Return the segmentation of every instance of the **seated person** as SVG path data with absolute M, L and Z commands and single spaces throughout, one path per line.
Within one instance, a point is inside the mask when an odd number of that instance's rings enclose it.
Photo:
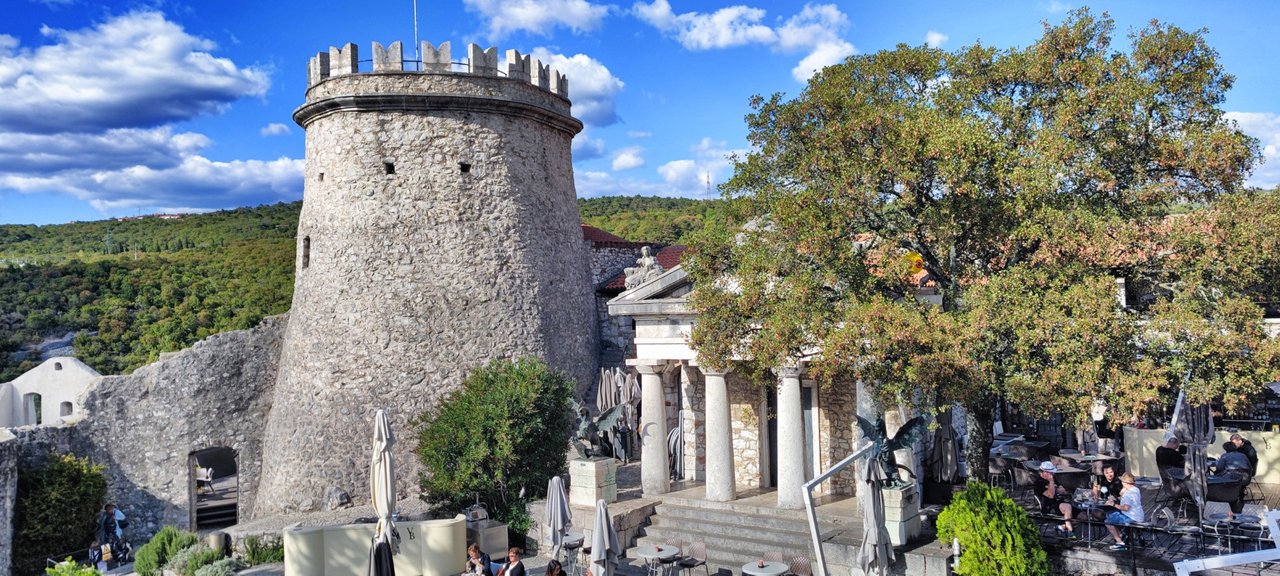
M 522 552 L 520 548 L 514 547 L 509 549 L 507 557 L 508 561 L 500 569 L 497 576 L 526 576 L 526 571 L 521 559 Z
M 1051 461 L 1044 461 L 1039 464 L 1039 475 L 1034 484 L 1034 492 L 1042 514 L 1051 515 L 1058 511 L 1065 521 L 1056 528 L 1059 535 L 1063 537 L 1069 537 L 1073 534 L 1072 515 L 1072 507 L 1069 496 L 1065 488 L 1057 484 L 1053 475 L 1058 470 Z
M 464 573 L 479 576 L 494 576 L 492 571 L 490 556 L 482 551 L 477 543 L 472 543 L 467 550 L 468 556 L 464 568 Z
M 1232 442 L 1228 442 L 1223 445 L 1224 453 L 1217 460 L 1217 470 L 1218 474 L 1225 474 L 1229 472 L 1237 472 L 1248 475 L 1251 467 L 1247 457 L 1244 453 L 1240 452 L 1237 446 Z
M 1106 516 L 1106 527 L 1116 542 L 1109 548 L 1114 551 L 1120 551 L 1127 550 L 1127 546 L 1123 539 L 1121 532 L 1117 526 L 1130 524 L 1144 521 L 1144 512 L 1142 506 L 1140 491 L 1135 484 L 1136 479 L 1129 471 L 1120 476 L 1123 488 L 1119 500 L 1112 496 L 1108 501 L 1117 509 Z
M 1114 465 L 1110 464 L 1106 464 L 1103 468 L 1103 474 L 1094 477 L 1091 493 L 1093 499 L 1104 501 L 1109 497 L 1121 495 L 1122 490 L 1122 483 L 1115 471 Z M 1092 515 L 1099 520 L 1105 519 L 1106 514 L 1105 511 L 1099 508 L 1094 510 Z
M 1256 475 L 1258 460 L 1258 456 L 1256 450 L 1250 441 L 1246 440 L 1238 433 L 1233 433 L 1229 441 L 1237 447 L 1237 451 L 1243 454 L 1249 460 L 1249 474 L 1251 478 Z
M 1157 448 L 1155 453 L 1157 467 L 1161 472 L 1162 478 L 1165 474 L 1164 471 L 1170 468 L 1177 468 L 1181 469 L 1185 467 L 1185 457 L 1186 449 L 1180 445 L 1180 440 L 1175 436 L 1171 436 L 1166 441 L 1165 445 Z

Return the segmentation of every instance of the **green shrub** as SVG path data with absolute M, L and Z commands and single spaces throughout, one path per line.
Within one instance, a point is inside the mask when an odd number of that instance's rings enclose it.
M 225 557 L 222 551 L 212 549 L 202 544 L 192 548 L 195 549 L 180 572 L 185 576 L 195 576 L 196 572 L 200 569 L 224 559 Z
M 172 557 L 180 551 L 195 544 L 197 537 L 193 534 L 185 532 L 171 526 L 165 526 L 146 544 L 139 548 L 135 554 L 134 570 L 141 576 L 159 576 L 161 570 Z
M 60 562 L 54 566 L 45 568 L 45 574 L 49 576 L 98 576 L 99 572 L 94 568 L 81 565 L 68 556 L 64 561 Z
M 194 576 L 231 576 L 246 567 L 244 563 L 237 559 L 233 558 L 223 558 L 215 562 L 201 567 L 194 572 Z
M 198 543 L 177 551 L 167 559 L 164 565 L 165 571 L 178 573 L 180 574 L 184 573 L 188 564 L 200 550 L 203 545 Z
M 564 470 L 573 416 L 569 403 L 573 388 L 573 381 L 534 358 L 523 358 L 516 361 L 496 360 L 476 369 L 466 378 L 461 389 L 449 396 L 435 412 L 422 415 L 417 453 L 428 473 L 420 478 L 426 499 L 438 505 L 442 512 L 453 514 L 472 504 L 477 495 L 494 518 L 507 523 L 512 531 L 524 533 L 531 523 L 524 511 L 526 501 L 541 497 L 550 478 Z
M 263 564 L 283 562 L 284 558 L 283 543 L 278 540 L 266 541 L 257 536 L 248 536 L 245 540 L 245 554 L 244 559 L 247 564 L 251 566 Z
M 42 574 L 46 566 L 46 558 L 57 555 L 70 549 L 86 547 L 95 537 L 97 515 L 105 502 L 106 482 L 102 467 L 91 463 L 89 459 L 55 453 L 50 455 L 45 464 L 38 466 L 20 465 L 17 470 L 17 491 L 13 517 L 13 530 L 11 568 L 12 573 L 21 575 Z
M 963 576 L 1037 576 L 1049 574 L 1047 556 L 1040 543 L 1038 531 L 1024 509 L 1007 496 L 1004 490 L 971 480 L 963 490 L 954 496 L 951 503 L 942 511 L 937 520 L 938 538 L 944 543 L 958 537 L 961 548 L 960 562 L 954 573 Z

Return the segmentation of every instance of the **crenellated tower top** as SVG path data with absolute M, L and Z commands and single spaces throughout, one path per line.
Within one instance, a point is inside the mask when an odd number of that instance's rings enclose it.
M 363 72 L 382 73 L 394 73 L 413 72 L 431 74 L 453 73 L 510 78 L 523 81 L 563 97 L 568 98 L 568 78 L 548 65 L 516 50 L 506 50 L 506 70 L 500 70 L 497 47 L 485 49 L 474 43 L 468 45 L 466 60 L 452 61 L 450 42 L 445 42 L 437 47 L 426 41 L 421 42 L 421 61 L 404 59 L 401 41 L 396 41 L 385 47 L 376 41 L 372 43 L 373 59 L 364 61 L 372 64 Z M 310 59 L 308 69 L 308 88 L 330 77 L 362 73 L 357 46 L 351 42 L 340 48 L 331 47 L 328 52 L 320 52 Z

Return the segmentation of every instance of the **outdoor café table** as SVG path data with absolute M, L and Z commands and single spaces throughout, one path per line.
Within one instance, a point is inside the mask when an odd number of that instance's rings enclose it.
M 1086 538 L 1086 545 L 1091 546 L 1094 540 L 1093 536 L 1096 519 L 1092 517 L 1093 510 L 1101 510 L 1105 514 L 1116 509 L 1115 507 L 1106 503 L 1105 500 L 1097 499 L 1084 499 L 1073 503 L 1075 507 L 1085 512 L 1087 521 L 1085 530 Z
M 679 551 L 678 547 L 666 545 L 647 545 L 636 548 L 636 555 L 645 560 L 648 570 L 648 575 L 657 575 L 660 571 L 660 565 L 663 560 L 669 560 L 675 557 Z
M 750 562 L 742 566 L 741 570 L 743 574 L 751 576 L 780 576 L 788 571 L 789 567 L 786 563 L 774 561 L 765 562 L 763 567 L 757 562 Z

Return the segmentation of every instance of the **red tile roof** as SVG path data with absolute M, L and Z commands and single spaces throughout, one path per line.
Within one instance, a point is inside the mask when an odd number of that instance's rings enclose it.
M 687 250 L 687 246 L 681 245 L 672 245 L 660 249 L 655 256 L 658 262 L 665 270 L 669 270 L 679 264 L 683 254 Z M 602 284 L 599 290 L 620 292 L 625 289 L 625 273 L 620 273 Z
M 597 245 L 605 244 L 610 245 L 626 247 L 631 246 L 640 247 L 646 243 L 632 242 L 593 226 L 585 224 L 581 224 L 582 233 L 585 240 Z

